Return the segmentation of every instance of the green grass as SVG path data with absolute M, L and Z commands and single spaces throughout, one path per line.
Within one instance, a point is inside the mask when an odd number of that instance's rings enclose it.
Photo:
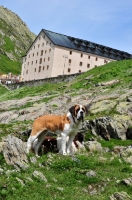
M 0 54 L 0 74 L 4 74 L 2 73 L 9 74 L 7 73 L 12 72 L 12 74 L 16 75 L 21 74 L 21 62 L 17 61 L 13 61 L 7 58 L 7 56 L 5 55 Z
M 110 141 L 98 140 L 104 148 L 109 148 L 110 152 L 96 152 L 92 154 L 89 152 L 85 152 L 78 154 L 73 157 L 50 153 L 37 158 L 37 163 L 30 163 L 28 168 L 19 172 L 13 172 L 8 175 L 5 173 L 1 174 L 0 183 L 0 199 L 3 200 L 43 200 L 68 200 L 108 200 L 111 195 L 115 192 L 125 191 L 132 199 L 132 187 L 125 186 L 121 182 L 117 183 L 117 180 L 122 180 L 131 177 L 132 171 L 132 167 L 124 161 L 124 159 L 117 154 L 113 154 L 113 150 L 115 146 L 128 146 L 132 144 L 132 140 L 124 140 L 126 141 L 111 139 Z M 65 90 L 72 90 L 74 96 L 78 95 L 79 89 L 89 89 L 93 90 L 94 84 L 120 78 L 120 83 L 113 86 L 109 86 L 108 89 L 113 90 L 117 87 L 126 87 L 131 88 L 132 60 L 120 61 L 110 63 L 91 70 L 81 75 L 76 80 L 72 81 L 72 85 L 68 84 L 67 88 L 61 89 L 64 83 L 54 84 L 45 84 L 41 86 L 32 87 L 24 87 L 10 92 L 0 85 L 0 101 L 16 99 L 20 99 L 28 96 L 29 97 L 40 95 L 44 96 L 44 98 L 37 102 L 47 102 L 56 95 L 60 96 Z M 32 121 L 24 121 L 20 122 L 15 122 L 8 124 L 0 124 L 0 141 L 3 136 L 13 133 L 17 136 L 17 133 L 24 131 L 32 125 Z M 4 169 L 4 172 L 14 169 L 13 167 L 7 165 L 3 156 L 0 152 L 0 168 Z M 47 179 L 47 183 L 39 179 L 32 176 L 32 175 L 35 170 L 42 172 Z M 100 116 L 104 116 L 116 112 L 113 110 L 108 113 L 99 113 L 88 116 L 88 119 L 94 119 Z M 86 173 L 91 170 L 95 170 L 97 177 L 87 177 Z M 97 189 L 98 193 L 93 195 L 89 195 L 89 188 L 91 187 Z M 93 75 L 89 85 L 83 86 L 86 81 L 85 78 L 91 75 Z M 32 106 L 32 103 L 28 102 L 22 107 L 20 109 Z M 23 186 L 17 181 L 16 177 L 23 180 L 24 186 Z M 86 141 L 89 137 L 93 137 L 89 130 L 86 136 Z M 31 178 L 33 182 L 28 181 L 27 177 Z M 54 104 L 51 106 L 55 107 L 58 105 Z M 32 153 L 29 157 L 34 156 Z M 63 188 L 63 192 L 62 190 L 57 187 Z
M 9 100 L 16 99 L 20 99 L 28 96 L 29 97 L 40 95 L 44 94 L 45 92 L 53 92 L 53 94 L 54 97 L 55 93 L 54 91 L 58 89 L 57 88 L 61 85 L 62 85 L 62 83 L 56 84 L 52 84 L 48 83 L 41 86 L 29 87 L 23 87 L 13 91 L 9 91 L 3 95 L 0 96 L 0 101 Z M 49 97 L 50 96 L 52 95 L 51 93 L 50 93 Z
M 118 180 L 122 180 L 129 177 L 132 172 L 132 169 L 129 164 L 125 163 L 121 158 L 122 162 L 119 161 L 119 157 L 115 157 L 112 161 L 111 158 L 111 152 L 103 155 L 96 153 L 93 155 L 87 153 L 82 155 L 77 155 L 74 159 L 69 156 L 63 156 L 55 154 L 45 155 L 38 159 L 38 162 L 35 164 L 30 164 L 30 167 L 20 173 L 16 172 L 11 173 L 8 179 L 6 174 L 2 175 L 0 181 L 0 192 L 2 199 L 11 200 L 15 199 L 18 200 L 29 200 L 33 199 L 38 200 L 44 199 L 49 200 L 59 199 L 79 200 L 98 200 L 102 199 L 107 200 L 114 192 L 119 191 L 117 192 L 126 191 L 130 196 L 131 194 L 132 187 L 127 187 L 121 183 L 117 184 L 116 181 Z M 39 179 L 32 176 L 34 170 L 40 171 L 46 176 L 47 182 L 42 181 Z M 97 188 L 98 194 L 90 195 L 88 188 L 89 186 Z M 94 170 L 98 176 L 95 177 L 87 177 L 86 173 L 91 170 Z M 0 156 L 0 163 L 6 167 L 11 169 L 11 167 L 7 167 L 2 156 Z M 23 181 L 25 185 L 23 186 L 16 180 L 16 176 Z M 28 177 L 32 178 L 33 182 L 28 181 L 27 178 Z M 105 157 L 105 161 L 100 159 L 100 155 L 101 156 Z M 58 187 L 63 188 L 63 191 L 59 190 Z M 88 191 L 88 193 L 84 192 L 84 189 Z M 43 165 L 40 168 L 39 163 Z M 103 190 L 101 191 L 101 187 Z
M 27 47 L 28 44 L 30 45 L 32 42 L 32 40 L 29 35 L 26 34 L 26 39 L 29 39 L 26 41 L 28 41 L 26 45 L 24 40 L 22 40 L 21 36 L 17 31 L 16 29 L 15 29 L 7 23 L 6 22 L 6 21 L 1 18 L 0 19 L 0 27 L 1 31 L 5 34 L 1 34 L 0 32 L 0 40 L 4 43 L 1 43 L 0 60 L 0 74 L 7 74 L 10 72 L 15 75 L 17 75 L 21 74 L 22 56 L 23 55 L 25 54 L 25 46 Z M 10 60 L 6 54 L 7 52 L 12 54 L 15 59 L 14 60 Z M 13 36 L 14 38 L 14 40 L 11 40 L 10 36 Z
M 132 85 L 132 78 L 131 80 L 132 74 L 132 59 L 129 60 L 117 61 L 111 62 L 107 64 L 93 69 L 88 71 L 77 78 L 77 81 L 75 82 L 71 85 L 71 88 L 77 89 L 84 88 L 89 88 L 94 85 L 99 83 L 104 82 L 110 81 L 116 79 L 118 79 L 122 82 L 114 85 L 124 85 L 124 83 L 128 85 Z M 89 80 L 89 84 L 85 86 L 83 86 L 84 83 L 88 81 L 84 79 L 92 75 L 93 77 Z M 113 85 L 112 87 L 114 87 Z
M 8 91 L 1 83 L 0 85 L 0 96 L 5 94 L 9 92 Z

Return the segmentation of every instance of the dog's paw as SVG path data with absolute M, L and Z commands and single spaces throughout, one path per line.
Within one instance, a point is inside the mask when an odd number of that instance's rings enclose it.
M 67 149 L 67 155 L 70 155 L 70 151 L 71 150 Z
M 67 155 L 66 151 L 64 151 L 60 150 L 59 153 L 59 154 L 66 155 Z
M 38 157 L 36 158 L 40 158 L 40 156 L 38 154 L 34 156 Z

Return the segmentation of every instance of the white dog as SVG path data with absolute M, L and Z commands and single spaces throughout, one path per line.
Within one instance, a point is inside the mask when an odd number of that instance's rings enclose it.
M 81 105 L 75 105 L 70 108 L 68 113 L 64 115 L 60 116 L 54 115 L 45 115 L 38 118 L 34 121 L 31 134 L 28 139 L 27 144 L 27 153 L 29 153 L 30 149 L 33 148 L 35 152 L 36 156 L 38 156 L 38 151 L 48 131 L 51 131 L 57 133 L 61 133 L 61 146 L 59 152 L 60 153 L 64 155 L 71 153 L 70 152 L 70 148 L 77 132 L 80 126 L 80 124 L 84 119 L 85 115 L 87 111 L 86 107 Z M 68 137 L 68 142 L 67 139 L 67 135 Z

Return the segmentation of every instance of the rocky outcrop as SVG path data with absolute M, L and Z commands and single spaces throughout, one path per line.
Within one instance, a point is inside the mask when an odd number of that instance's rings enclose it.
M 12 165 L 17 169 L 18 169 L 18 170 L 22 168 L 22 169 L 26 169 L 28 167 L 27 162 L 28 164 L 28 161 L 26 153 L 26 143 L 25 143 L 21 140 L 16 137 L 12 136 L 13 135 L 8 135 L 5 139 L 3 145 L 3 154 L 5 159 L 7 163 L 7 164 Z
M 115 192 L 111 197 L 110 195 L 110 200 L 131 200 L 131 198 L 127 193 L 122 191 L 123 192 Z
M 11 41 L 15 41 L 17 42 L 17 46 L 22 47 L 22 45 L 25 50 L 29 45 L 35 38 L 35 34 L 30 31 L 25 22 L 23 22 L 19 16 L 10 10 L 6 8 L 5 8 L 2 6 L 0 6 L 0 18 L 4 20 L 5 21 L 7 26 L 11 28 L 6 30 L 8 31 L 8 35 L 10 36 Z M 5 33 L 3 28 L 2 33 L 2 35 L 6 34 L 7 37 L 7 32 Z M 22 40 L 25 46 L 24 47 L 21 43 Z M 16 39 L 18 38 L 16 37 L 20 37 L 20 41 Z M 3 25 L 4 27 L 4 24 Z
M 8 61 L 9 64 L 10 66 L 10 62 L 9 61 L 16 61 L 20 64 L 17 64 L 20 65 L 22 55 L 24 54 L 27 48 L 29 48 L 29 47 L 35 38 L 36 37 L 34 33 L 31 32 L 27 26 L 21 19 L 19 16 L 10 10 L 1 6 L 0 7 L 0 28 L 1 26 L 0 35 L 0 54 L 6 57 Z M 4 65 L 3 67 L 1 62 L 1 70 L 4 74 L 5 71 L 7 74 L 7 68 L 6 70 Z M 17 65 L 16 69 L 16 70 L 18 74 L 18 67 Z M 12 69 L 10 69 L 10 72 L 12 72 Z M 8 68 L 10 67 L 8 66 L 7 66 Z
M 119 139 L 123 140 L 130 139 L 132 137 L 130 131 L 129 127 L 132 123 L 131 118 L 130 118 L 127 116 L 122 117 L 116 115 L 112 118 L 113 117 L 101 117 L 93 120 L 87 121 L 84 122 L 84 129 L 90 129 L 93 135 L 96 136 L 100 135 L 103 139 L 108 140 L 110 140 L 110 138 Z

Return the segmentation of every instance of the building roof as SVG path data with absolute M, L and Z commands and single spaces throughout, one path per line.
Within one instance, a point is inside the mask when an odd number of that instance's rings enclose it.
M 112 48 L 95 43 L 85 40 L 76 38 L 74 37 L 68 36 L 61 34 L 50 31 L 44 29 L 40 30 L 43 31 L 47 36 L 55 45 L 71 49 L 88 53 L 97 55 L 103 57 L 109 58 L 115 60 L 132 59 L 132 54 Z

